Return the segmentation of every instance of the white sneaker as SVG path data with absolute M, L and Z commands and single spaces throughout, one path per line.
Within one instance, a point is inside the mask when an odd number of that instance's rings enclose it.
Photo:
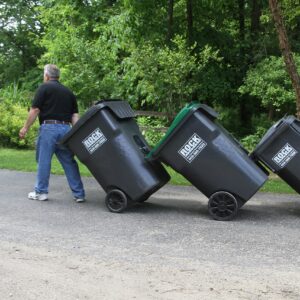
M 31 191 L 28 195 L 28 199 L 33 200 L 45 201 L 48 200 L 48 194 L 42 193 L 38 193 L 34 191 L 32 193 Z
M 77 198 L 75 197 L 73 198 L 75 202 L 80 203 L 87 201 L 83 198 Z

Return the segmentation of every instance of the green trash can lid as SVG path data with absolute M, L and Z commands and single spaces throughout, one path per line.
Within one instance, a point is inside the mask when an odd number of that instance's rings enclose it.
M 189 118 L 195 111 L 199 110 L 201 111 L 212 119 L 216 119 L 218 117 L 218 113 L 208 106 L 207 105 L 194 102 L 188 104 L 183 108 L 181 110 L 177 115 L 173 121 L 171 125 L 164 136 L 155 147 L 151 150 L 147 156 L 148 159 L 154 158 L 156 155 L 171 136 L 175 134 L 175 132 L 179 129 L 181 124 L 183 124 L 185 120 Z

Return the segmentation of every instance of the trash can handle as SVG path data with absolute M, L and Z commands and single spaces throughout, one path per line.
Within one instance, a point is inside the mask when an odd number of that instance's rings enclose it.
M 300 131 L 300 121 L 299 120 L 295 118 L 295 119 L 291 126 L 293 130 L 295 130 L 299 135 Z
M 148 155 L 150 151 L 148 147 L 141 139 L 138 135 L 134 135 L 133 138 L 135 142 L 143 154 L 147 155 L 147 153 Z
M 216 119 L 217 118 L 219 114 L 212 108 L 209 106 L 205 104 L 200 104 L 198 108 L 198 110 L 202 111 L 205 115 L 213 119 Z
M 256 160 L 254 161 L 257 166 L 268 176 L 270 175 L 269 171 L 267 169 L 260 161 Z
M 275 122 L 274 128 L 278 128 L 283 122 L 282 118 L 281 120 L 279 120 L 276 124 Z

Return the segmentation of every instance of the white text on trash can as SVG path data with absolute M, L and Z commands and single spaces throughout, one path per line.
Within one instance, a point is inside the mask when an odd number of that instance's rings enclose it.
M 107 139 L 99 128 L 97 128 L 86 138 L 82 141 L 85 147 L 89 152 L 91 154 L 95 151 L 102 145 L 107 141 Z
M 283 167 L 298 153 L 291 145 L 287 143 L 272 159 L 275 163 L 281 167 Z
M 206 147 L 207 143 L 195 133 L 188 139 L 188 140 L 180 149 L 178 152 L 186 161 L 190 163 L 199 155 L 202 150 Z

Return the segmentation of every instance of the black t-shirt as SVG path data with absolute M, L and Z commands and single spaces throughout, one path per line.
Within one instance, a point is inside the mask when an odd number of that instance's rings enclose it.
M 32 103 L 32 107 L 39 108 L 40 112 L 39 117 L 39 121 L 41 125 L 44 120 L 56 120 L 60 121 L 71 122 L 73 113 L 78 113 L 78 107 L 75 95 L 67 88 L 59 82 L 55 80 L 49 80 L 41 85 L 36 92 L 35 96 Z

